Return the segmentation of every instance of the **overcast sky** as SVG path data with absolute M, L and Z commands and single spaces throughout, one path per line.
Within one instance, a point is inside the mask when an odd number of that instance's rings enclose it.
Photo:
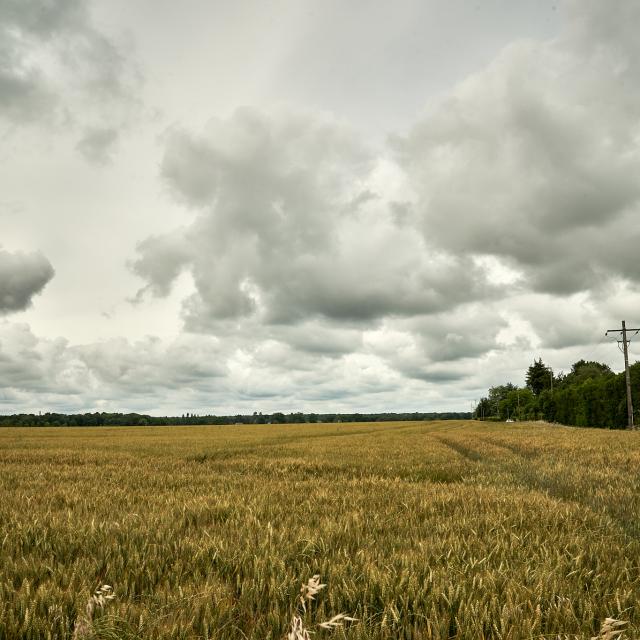
M 640 38 L 640 0 L 264 0 L 225 2 L 206 0 L 0 0 L 0 411 L 137 411 L 155 414 L 316 411 L 466 410 L 495 383 L 522 384 L 526 367 L 538 356 L 559 372 L 581 358 L 603 361 L 620 371 L 623 357 L 603 332 L 623 320 L 640 327 Z M 631 350 L 632 362 L 640 351 L 640 337 Z

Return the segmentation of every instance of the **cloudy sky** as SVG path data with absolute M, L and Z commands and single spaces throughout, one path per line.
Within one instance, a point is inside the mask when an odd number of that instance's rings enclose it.
M 465 410 L 494 383 L 521 382 L 534 356 L 565 372 L 579 358 L 601 360 L 620 371 L 622 356 L 603 332 L 625 319 L 635 327 L 640 321 L 640 43 L 640 0 L 250 0 L 231 2 L 204 0 L 0 0 L 0 411 L 138 411 L 156 414 L 304 411 Z

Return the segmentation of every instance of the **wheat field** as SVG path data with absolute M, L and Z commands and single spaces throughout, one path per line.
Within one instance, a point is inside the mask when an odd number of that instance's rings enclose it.
M 466 422 L 389 423 L 140 428 L 4 428 L 0 432 L 0 638 L 75 638 L 274 639 L 286 637 L 297 614 L 317 638 L 389 639 L 466 638 L 589 638 L 598 634 L 606 617 L 627 621 L 625 638 L 640 634 L 640 433 L 570 428 L 535 423 L 497 424 Z M 95 608 L 95 619 L 82 627 L 86 604 L 99 585 L 108 585 L 114 598 Z M 317 574 L 326 586 L 300 611 L 300 585 Z M 315 624 L 341 613 L 357 619 L 327 631 Z

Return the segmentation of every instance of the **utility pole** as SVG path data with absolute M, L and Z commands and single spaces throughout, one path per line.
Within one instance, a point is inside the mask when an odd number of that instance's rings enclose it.
M 624 319 L 622 322 L 622 330 L 614 329 L 605 331 L 605 335 L 611 333 L 616 333 L 621 334 L 622 340 L 618 340 L 618 345 L 622 344 L 622 350 L 624 355 L 626 387 L 627 410 L 628 424 L 628 429 L 634 429 L 634 421 L 631 388 L 630 374 L 628 356 L 628 345 L 630 341 L 627 337 L 627 332 L 635 332 L 634 335 L 637 335 L 640 329 L 627 329 Z

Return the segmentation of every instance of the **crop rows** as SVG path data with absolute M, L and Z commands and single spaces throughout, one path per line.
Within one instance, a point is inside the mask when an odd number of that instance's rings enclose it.
M 606 616 L 630 621 L 626 637 L 634 637 L 640 623 L 637 604 L 640 596 L 640 434 L 529 424 L 500 425 L 457 422 L 371 424 L 138 428 L 0 429 L 0 638 L 70 638 L 93 590 L 104 583 L 113 586 L 115 598 L 95 620 L 95 637 L 146 638 L 276 639 L 284 637 L 296 608 L 301 583 L 318 573 L 327 585 L 306 610 L 306 625 L 342 612 L 359 619 L 332 632 L 316 629 L 318 635 L 359 639 L 496 638 L 588 638 L 597 634 Z

